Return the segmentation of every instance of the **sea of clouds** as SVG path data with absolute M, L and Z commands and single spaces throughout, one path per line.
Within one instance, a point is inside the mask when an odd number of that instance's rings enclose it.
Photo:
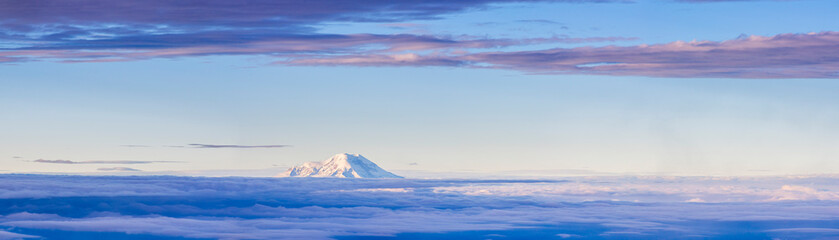
M 258 178 L 230 177 L 217 178 L 161 176 L 69 176 L 4 174 L 0 179 L 0 239 L 651 239 L 839 239 L 839 176 L 738 177 L 572 177 L 541 180 L 397 179 Z

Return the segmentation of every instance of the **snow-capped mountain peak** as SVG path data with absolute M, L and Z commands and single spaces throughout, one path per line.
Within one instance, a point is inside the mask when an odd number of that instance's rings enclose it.
M 337 154 L 322 162 L 308 162 L 290 169 L 278 175 L 278 177 L 327 177 L 350 178 L 402 178 L 383 169 L 371 161 L 359 154 L 341 153 L 343 154 Z

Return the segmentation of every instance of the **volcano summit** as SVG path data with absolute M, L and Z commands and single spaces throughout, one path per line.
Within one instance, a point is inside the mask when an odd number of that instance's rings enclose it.
M 350 178 L 403 178 L 383 169 L 371 161 L 359 154 L 354 154 L 345 153 L 341 154 L 337 154 L 322 162 L 308 162 L 290 169 L 276 176 L 278 177 L 327 177 Z

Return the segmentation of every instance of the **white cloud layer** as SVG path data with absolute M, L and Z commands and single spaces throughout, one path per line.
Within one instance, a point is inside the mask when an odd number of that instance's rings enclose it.
M 839 177 L 763 177 L 741 178 L 667 177 L 584 177 L 553 180 L 492 180 L 342 179 L 200 178 L 160 176 L 136 177 L 100 177 L 25 175 L 0 175 L 0 186 L 0 239 L 20 239 L 37 236 L 52 239 L 48 234 L 72 232 L 80 239 L 91 238 L 83 234 L 108 233 L 136 236 L 225 239 L 349 239 L 375 236 L 409 239 L 447 238 L 470 239 L 616 239 L 657 237 L 668 238 L 729 238 L 746 239 L 839 237 L 839 199 L 836 188 Z

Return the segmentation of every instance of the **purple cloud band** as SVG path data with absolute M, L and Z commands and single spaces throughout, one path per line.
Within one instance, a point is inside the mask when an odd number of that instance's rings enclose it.
M 213 0 L 198 1 L 156 0 L 129 2 L 98 0 L 34 0 L 30 1 L 0 1 L 0 40 L 9 46 L 0 45 L 0 49 L 94 49 L 123 47 L 132 49 L 161 48 L 174 44 L 194 46 L 190 44 L 258 42 L 276 38 L 284 39 L 283 35 L 310 35 L 314 33 L 318 25 L 328 21 L 353 22 L 397 22 L 410 20 L 438 18 L 442 14 L 452 13 L 472 9 L 484 8 L 492 4 L 520 2 L 611 2 L 616 0 L 470 0 L 454 1 L 432 0 L 405 0 L 401 1 L 373 0 L 346 1 L 334 0 L 303 1 L 299 0 L 255 0 L 235 1 Z
M 270 54 L 317 50 L 324 50 L 325 45 L 338 44 L 333 48 L 338 48 L 364 40 L 368 43 L 407 41 L 413 42 L 422 41 L 429 43 L 446 40 L 416 36 L 360 34 L 356 35 L 341 35 L 317 33 L 317 27 L 324 22 L 397 22 L 410 20 L 439 18 L 438 15 L 486 7 L 492 4 L 515 2 L 609 2 L 614 0 L 466 0 L 462 1 L 422 0 L 389 1 L 385 0 L 366 0 L 356 1 L 326 0 L 310 1 L 290 0 L 280 1 L 264 0 L 228 1 L 218 0 L 196 1 L 156 0 L 132 2 L 93 0 L 35 0 L 31 1 L 0 1 L 0 62 L 10 62 L 53 58 L 100 61 L 134 60 L 143 58 L 213 54 Z M 313 47 L 306 46 L 309 41 L 315 42 Z
M 282 23 L 310 23 L 324 21 L 395 21 L 409 19 L 423 19 L 434 18 L 438 15 L 483 7 L 495 3 L 530 2 L 616 2 L 616 0 L 467 0 L 455 1 L 433 0 L 404 0 L 400 1 L 378 0 L 362 0 L 352 1 L 330 0 L 307 1 L 295 0 L 256 0 L 236 1 L 214 0 L 153 0 L 128 2 L 100 0 L 33 0 L 29 1 L 5 1 L 0 4 L 0 14 L 6 19 L 13 19 L 13 23 L 36 23 L 40 24 L 71 21 L 73 23 L 87 22 L 171 24 L 202 25 L 212 24 L 221 25 L 262 26 L 267 22 Z
M 613 42 L 638 39 L 622 37 L 573 38 L 569 36 L 523 39 L 478 38 L 471 36 L 448 36 L 397 34 L 331 34 L 318 32 L 317 27 L 325 22 L 385 22 L 396 23 L 409 20 L 438 18 L 443 14 L 488 7 L 498 3 L 523 2 L 519 0 L 468 0 L 464 1 L 420 0 L 394 1 L 381 0 L 343 1 L 336 0 L 306 1 L 291 0 L 285 1 L 253 0 L 232 2 L 219 0 L 195 1 L 156 0 L 132 2 L 93 0 L 0 1 L 0 63 L 51 60 L 66 62 L 105 62 L 210 55 L 266 55 L 276 57 L 280 65 L 423 66 L 446 66 L 509 69 L 541 74 L 581 74 L 668 77 L 787 78 L 838 78 L 839 33 L 783 34 L 770 37 L 755 36 L 719 42 L 710 41 L 676 42 L 652 45 L 564 48 L 529 51 L 501 51 L 497 48 L 534 44 Z M 617 0 L 534 0 L 524 2 L 628 2 Z M 681 2 L 715 2 L 719 0 L 681 0 Z

